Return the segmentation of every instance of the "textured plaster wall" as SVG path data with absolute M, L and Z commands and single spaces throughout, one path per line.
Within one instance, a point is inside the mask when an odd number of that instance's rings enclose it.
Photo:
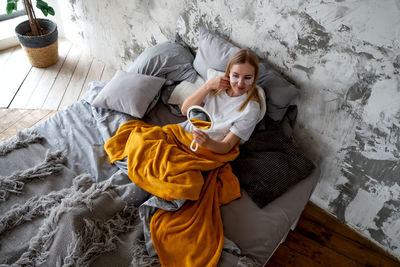
M 396 0 L 335 0 L 289 0 L 252 1 L 232 0 L 141 1 L 71 0 L 58 2 L 63 16 L 64 33 L 69 39 L 86 47 L 97 57 L 117 68 L 125 69 L 128 63 L 146 48 L 171 38 L 177 28 L 191 46 L 197 47 L 197 26 L 203 25 L 240 46 L 251 48 L 260 56 L 266 58 L 278 69 L 302 89 L 296 133 L 296 138 L 306 153 L 322 167 L 322 177 L 312 197 L 312 201 L 384 248 L 400 259 L 400 82 L 400 1 Z

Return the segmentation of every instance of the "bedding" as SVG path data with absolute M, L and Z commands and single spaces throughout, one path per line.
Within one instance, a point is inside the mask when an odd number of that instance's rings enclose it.
M 204 28 L 200 26 L 199 31 L 199 35 L 198 48 L 193 64 L 194 69 L 201 75 L 203 79 L 207 80 L 207 69 L 214 69 L 220 71 L 225 71 L 227 65 L 229 61 L 234 54 L 240 50 L 240 49 L 224 39 L 216 35 L 212 34 Z
M 228 203 L 240 196 L 240 188 L 236 177 L 232 172 L 230 165 L 228 164 L 209 172 L 205 178 L 204 184 L 199 198 L 195 201 L 188 201 L 177 211 L 173 212 L 160 209 L 155 213 L 151 221 L 150 230 L 153 242 L 160 260 L 163 266 L 215 266 L 218 264 L 222 250 L 224 246 L 224 238 L 222 221 L 220 213 L 220 206 Z
M 168 97 L 167 95 L 166 103 L 173 105 L 177 105 L 181 107 L 185 99 L 195 92 L 197 90 L 204 84 L 204 80 L 198 75 L 196 79 L 193 83 L 187 81 L 183 81 L 179 83 L 176 87 L 174 87 L 170 95 Z
M 1 211 L 0 228 L 1 235 L 0 260 L 4 264 L 31 262 L 38 264 L 45 261 L 49 265 L 74 265 L 91 264 L 95 266 L 106 266 L 110 264 L 121 266 L 150 266 L 158 262 L 157 256 L 148 256 L 143 223 L 140 219 L 138 207 L 154 198 L 131 182 L 123 168 L 123 164 L 117 165 L 110 164 L 102 145 L 116 132 L 120 125 L 133 119 L 130 115 L 111 110 L 95 107 L 90 104 L 105 85 L 105 82 L 95 82 L 91 84 L 84 99 L 57 113 L 44 122 L 20 134 L 15 144 L 27 141 L 26 147 L 18 145 L 12 146 L 10 142 L 5 142 L 10 151 L 0 158 L 0 175 L 2 180 L 15 180 L 23 174 L 31 174 L 32 179 L 26 180 L 19 190 L 12 189 L 0 204 Z M 219 265 L 234 266 L 240 263 L 246 266 L 258 266 L 266 260 L 289 227 L 296 211 L 291 211 L 291 205 L 278 205 L 279 212 L 264 213 L 264 209 L 269 210 L 279 198 L 262 209 L 258 208 L 242 188 L 241 198 L 221 207 L 221 213 L 225 238 Z M 316 180 L 316 175 L 295 186 L 302 186 L 298 192 L 293 188 L 296 199 L 304 199 L 299 203 L 305 204 Z M 147 115 L 156 121 L 155 114 L 166 124 L 171 121 L 180 119 L 166 112 L 168 108 L 161 102 Z M 236 225 L 248 211 L 250 206 L 255 213 L 250 214 L 256 218 L 243 221 L 243 225 Z M 258 221 L 263 222 L 263 229 L 258 225 L 250 225 Z M 297 217 L 301 210 L 297 206 Z M 257 246 L 251 245 L 258 239 Z M 256 235 L 251 241 L 247 238 Z
M 244 152 L 232 162 L 234 179 L 230 170 L 227 179 L 217 176 L 230 167 L 221 163 L 217 169 L 202 172 L 197 178 L 203 186 L 196 187 L 196 197 L 179 196 L 167 197 L 149 189 L 145 190 L 132 182 L 132 162 L 121 155 L 111 164 L 104 145 L 114 138 L 122 125 L 152 125 L 151 129 L 175 129 L 170 125 L 185 121 L 185 117 L 173 115 L 169 105 L 159 100 L 160 91 L 154 96 L 141 121 L 128 113 L 95 105 L 95 100 L 111 82 L 91 82 L 82 100 L 55 114 L 45 121 L 21 132 L 7 141 L 0 143 L 0 265 L 93 266 L 160 266 L 160 261 L 168 266 L 180 247 L 190 250 L 210 248 L 209 256 L 191 257 L 190 261 L 194 264 L 198 261 L 202 264 L 210 259 L 219 266 L 260 266 L 266 262 L 300 215 L 311 194 L 319 176 L 319 168 L 305 164 L 292 171 L 290 164 L 295 165 L 293 155 L 307 161 L 298 149 L 288 136 L 283 145 L 271 143 L 272 133 L 279 137 L 282 132 L 260 126 L 248 142 L 249 146 L 238 149 Z M 158 49 L 146 52 L 133 66 L 154 66 L 147 68 L 130 69 L 140 74 L 156 76 L 166 80 L 161 91 L 171 86 L 176 86 L 180 79 L 193 82 L 196 76 L 186 75 L 195 69 L 182 63 L 187 69 L 174 71 L 165 64 L 154 65 L 151 59 L 162 60 L 156 53 L 169 53 Z M 262 191 L 249 190 L 252 184 L 265 185 L 269 175 L 279 164 L 279 159 L 288 164 L 288 181 L 274 199 L 260 199 L 258 194 L 271 189 L 260 186 L 255 186 Z M 261 168 L 252 172 L 245 172 L 247 154 L 257 162 L 252 168 Z M 276 164 L 262 165 L 263 160 L 272 158 L 279 152 L 283 155 L 276 159 Z M 164 45 L 182 48 L 189 52 L 180 39 Z M 182 228 L 189 219 L 196 223 L 194 228 Z M 169 228 L 182 230 L 170 233 Z M 267 123 L 264 117 L 259 125 Z M 182 257 L 182 262 L 188 263 L 187 258 Z
M 180 36 L 176 33 L 174 39 L 148 48 L 141 53 L 128 68 L 128 72 L 144 74 L 158 77 L 166 79 L 168 84 L 185 80 L 187 81 L 194 82 L 196 78 L 197 74 L 192 65 L 194 57 L 189 48 L 182 40 Z
M 258 131 L 254 133 L 251 139 L 240 147 L 240 156 L 232 164 L 235 172 L 239 178 L 241 186 L 258 206 L 262 208 L 275 199 L 287 191 L 291 187 L 309 175 L 314 167 L 314 164 L 303 155 L 297 148 L 292 139 L 285 136 L 280 128 L 270 126 L 268 130 Z
M 143 118 L 147 110 L 152 108 L 151 103 L 162 87 L 166 80 L 158 77 L 140 74 L 121 71 L 119 69 L 110 81 L 93 101 L 93 106 L 105 108 L 122 112 L 138 118 Z
M 127 158 L 128 175 L 133 182 L 140 187 L 150 193 L 166 200 L 180 199 L 197 200 L 203 186 L 204 180 L 201 172 L 213 170 L 234 159 L 238 156 L 239 152 L 238 147 L 225 154 L 220 154 L 214 153 L 207 148 L 201 147 L 194 154 L 189 147 L 193 138 L 192 134 L 188 133 L 178 124 L 172 124 L 161 127 L 148 124 L 144 122 L 136 120 L 132 120 L 122 125 L 114 136 L 105 142 L 105 150 L 109 157 L 111 163 Z

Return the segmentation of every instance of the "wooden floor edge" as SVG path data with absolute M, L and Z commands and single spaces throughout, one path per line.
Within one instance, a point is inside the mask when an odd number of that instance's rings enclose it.
M 313 208 L 318 210 L 318 212 L 323 213 L 325 217 L 326 216 L 334 220 L 338 223 L 339 223 L 350 232 L 351 232 L 359 236 L 363 239 L 364 239 L 368 246 L 374 250 L 378 253 L 387 258 L 395 263 L 398 263 L 400 267 L 400 258 L 398 258 L 377 244 L 376 242 L 361 234 L 355 229 L 339 220 L 335 216 L 319 206 L 310 200 L 307 204 L 306 206 L 309 205 Z M 316 223 L 321 225 L 323 226 L 324 225 L 316 221 Z M 363 246 L 365 245 L 363 244 L 359 244 Z M 353 241 L 357 242 L 356 240 Z M 339 234 L 341 233 L 336 233 Z

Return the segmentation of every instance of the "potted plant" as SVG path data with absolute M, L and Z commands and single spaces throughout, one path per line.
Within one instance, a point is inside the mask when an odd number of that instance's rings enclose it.
M 30 0 L 23 0 L 26 11 L 27 12 L 28 20 L 21 23 L 16 26 L 15 31 L 19 41 L 26 53 L 32 66 L 37 67 L 47 67 L 56 63 L 58 59 L 58 32 L 56 23 L 50 21 L 52 20 L 36 18 L 35 11 Z M 36 0 L 36 7 L 42 11 L 45 16 L 49 14 L 54 16 L 56 11 L 44 1 L 40 0 Z M 12 12 L 17 10 L 17 4 L 20 0 L 7 0 L 7 6 L 6 8 L 7 14 L 11 14 Z

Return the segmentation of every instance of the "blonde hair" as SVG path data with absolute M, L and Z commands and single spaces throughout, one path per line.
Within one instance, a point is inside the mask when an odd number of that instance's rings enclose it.
M 256 88 L 256 84 L 258 77 L 259 66 L 258 61 L 259 63 L 257 56 L 251 51 L 246 49 L 242 49 L 233 55 L 228 64 L 225 72 L 225 76 L 229 78 L 230 72 L 233 65 L 239 64 L 243 64 L 248 63 L 254 67 L 254 79 L 253 83 L 247 93 L 247 97 L 239 109 L 239 111 L 243 111 L 251 100 L 256 101 L 261 108 L 261 101 Z M 225 90 L 219 90 L 212 95 L 216 95 L 221 93 Z

